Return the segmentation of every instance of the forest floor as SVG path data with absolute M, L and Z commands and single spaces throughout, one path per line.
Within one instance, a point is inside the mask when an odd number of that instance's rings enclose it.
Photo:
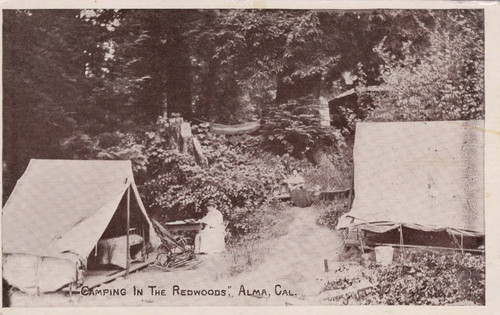
M 172 272 L 166 272 L 152 266 L 131 274 L 127 279 L 121 278 L 107 284 L 101 285 L 98 289 L 126 289 L 126 295 L 104 296 L 100 295 L 84 296 L 80 294 L 69 295 L 61 293 L 43 294 L 39 296 L 31 296 L 16 292 L 12 295 L 12 306 L 85 306 L 162 305 L 177 306 L 232 305 L 242 306 L 249 305 L 310 305 L 333 304 L 327 301 L 332 292 L 323 290 L 327 282 L 337 276 L 335 271 L 341 271 L 345 274 L 345 263 L 340 260 L 343 251 L 341 234 L 316 223 L 320 210 L 314 207 L 305 208 L 289 207 L 285 212 L 293 218 L 287 226 L 287 231 L 282 235 L 266 242 L 265 256 L 262 262 L 235 276 L 227 272 L 228 267 L 226 254 L 210 256 L 201 256 L 202 263 L 194 270 L 180 270 Z M 206 290 L 214 295 L 197 295 L 185 296 L 181 294 L 195 294 L 193 290 Z M 361 275 L 361 265 L 353 266 L 350 271 Z M 134 288 L 143 290 L 143 295 L 134 295 Z M 328 262 L 330 272 L 325 272 L 325 258 Z M 174 291 L 176 285 L 178 290 Z

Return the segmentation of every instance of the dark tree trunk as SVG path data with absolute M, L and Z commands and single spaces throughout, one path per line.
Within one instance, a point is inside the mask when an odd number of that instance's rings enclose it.
M 191 65 L 189 48 L 184 37 L 182 35 L 182 31 L 184 20 L 181 12 L 175 12 L 168 10 L 158 10 L 154 12 L 156 13 L 149 16 L 150 20 L 148 31 L 150 38 L 145 48 L 144 53 L 148 55 L 147 60 L 147 71 L 143 72 L 151 76 L 151 80 L 144 88 L 140 103 L 144 116 L 147 121 L 153 121 L 166 110 L 168 114 L 178 113 L 187 120 L 192 119 L 191 90 Z
M 199 113 L 201 117 L 208 120 L 212 120 L 211 114 L 212 110 L 211 110 L 214 105 L 216 98 L 217 65 L 217 63 L 213 59 L 209 59 L 207 73 L 203 81 L 203 86 L 202 99 L 200 103 Z
M 166 37 L 165 18 L 161 11 L 156 11 L 155 14 L 151 14 L 150 19 L 150 23 L 148 27 L 151 39 L 145 43 L 144 52 L 150 55 L 146 60 L 144 73 L 150 75 L 151 79 L 145 84 L 141 93 L 138 104 L 141 109 L 141 114 L 146 122 L 153 122 L 163 113 L 166 101 L 166 86 L 165 79 L 168 66 L 166 61 L 167 49 L 167 45 L 162 44 L 163 37 Z
M 189 49 L 184 37 L 181 36 L 180 31 L 181 26 L 177 24 L 178 25 L 169 25 L 167 35 L 169 36 L 167 52 L 166 53 L 166 64 L 168 65 L 166 71 L 166 83 L 167 109 L 169 114 L 174 113 L 178 113 L 187 120 L 191 120 L 192 116 L 191 91 L 191 65 Z

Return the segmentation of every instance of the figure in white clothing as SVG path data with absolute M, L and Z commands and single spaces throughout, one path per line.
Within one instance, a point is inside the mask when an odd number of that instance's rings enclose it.
M 285 181 L 285 182 L 288 186 L 289 190 L 301 189 L 303 188 L 305 184 L 305 180 L 304 179 L 299 173 L 297 169 L 293 169 L 292 171 L 292 175 L 288 178 Z
M 196 237 L 195 242 L 195 253 L 211 254 L 223 252 L 226 250 L 225 245 L 225 226 L 223 220 L 223 216 L 221 212 L 215 208 L 215 204 L 209 200 L 207 207 L 208 213 L 199 221 L 204 224 L 204 228 L 200 231 Z

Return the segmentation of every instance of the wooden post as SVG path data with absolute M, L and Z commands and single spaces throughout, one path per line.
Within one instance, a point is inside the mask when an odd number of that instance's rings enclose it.
M 401 223 L 399 227 L 400 235 L 400 241 L 401 251 L 401 255 L 400 259 L 402 263 L 404 260 L 404 246 L 403 231 L 403 227 Z
M 328 260 L 326 259 L 324 259 L 324 264 L 325 272 L 328 272 L 329 271 L 328 264 Z
M 126 269 L 125 277 L 126 279 L 129 275 L 130 269 L 130 263 L 131 259 L 130 254 L 130 184 L 127 190 L 127 198 L 126 219 Z
M 358 228 L 357 230 L 357 234 L 358 238 L 360 241 L 361 252 L 364 253 L 365 253 L 364 245 L 363 240 L 364 242 L 364 232 L 359 230 Z
M 147 261 L 146 252 L 146 240 L 145 229 L 144 224 L 141 224 L 141 231 L 140 229 L 141 236 L 143 240 L 141 251 L 142 258 L 144 262 Z
M 348 210 L 350 210 L 352 206 L 353 201 L 353 197 L 354 181 L 354 161 L 353 163 L 351 173 L 351 185 L 349 192 L 349 197 L 348 195 L 349 201 Z
M 461 238 L 460 248 L 462 255 L 464 254 L 463 239 L 463 234 L 460 234 Z

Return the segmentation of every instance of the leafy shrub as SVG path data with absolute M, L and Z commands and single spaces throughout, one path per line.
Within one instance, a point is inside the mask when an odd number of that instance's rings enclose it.
M 364 303 L 369 304 L 390 304 L 443 305 L 467 300 L 481 305 L 485 304 L 485 255 L 476 255 L 456 253 L 452 254 L 438 254 L 430 252 L 426 252 L 422 254 L 412 253 L 402 265 L 394 265 L 384 268 L 377 267 L 375 279 L 377 285 L 366 292 Z
M 328 280 L 321 290 L 321 292 L 322 292 L 341 289 L 342 290 L 346 289 L 361 281 L 362 280 L 358 277 L 352 277 L 351 275 L 348 275 L 340 277 L 338 279 Z
M 348 211 L 348 207 L 347 203 L 325 203 L 321 206 L 323 209 L 321 213 L 317 220 L 318 225 L 323 225 L 331 229 L 335 229 L 339 219 L 342 215 Z
M 484 34 L 481 28 L 476 28 L 483 23 L 482 14 L 457 10 L 446 14 L 441 13 L 433 13 L 434 23 L 428 25 L 415 16 L 414 19 L 418 26 L 416 33 L 427 34 L 429 43 L 424 54 L 414 52 L 416 42 L 408 41 L 402 43 L 401 51 L 403 58 L 399 58 L 386 47 L 385 38 L 374 50 L 384 62 L 381 68 L 381 79 L 387 88 L 387 92 L 380 95 L 374 99 L 377 109 L 371 113 L 370 121 L 387 121 L 396 120 L 403 121 L 426 120 L 461 120 L 484 119 Z
M 291 100 L 286 103 L 278 105 L 270 110 L 267 120 L 262 129 L 263 139 L 263 147 L 271 152 L 282 155 L 287 153 L 296 158 L 308 157 L 320 148 L 334 146 L 345 141 L 341 132 L 329 126 L 320 126 L 320 119 L 316 108 L 310 104 L 310 101 L 306 99 Z
M 315 157 L 316 164 L 307 163 L 304 165 L 303 174 L 305 181 L 313 187 L 318 186 L 323 190 L 339 190 L 351 188 L 351 174 L 352 164 L 350 161 L 351 151 L 349 150 L 342 151 L 336 150 L 331 150 L 335 152 L 328 153 L 324 152 L 318 152 Z
M 256 165 L 252 167 L 241 167 L 241 171 L 237 171 L 225 163 L 225 170 L 214 166 L 209 169 L 204 169 L 197 165 L 192 157 L 172 150 L 166 154 L 164 167 L 166 171 L 146 182 L 141 188 L 150 207 L 155 215 L 161 216 L 166 220 L 175 220 L 189 218 L 199 218 L 204 214 L 206 202 L 211 199 L 230 222 L 238 217 L 238 212 L 252 211 L 268 201 L 270 197 L 269 190 L 273 181 L 272 174 L 262 165 Z

